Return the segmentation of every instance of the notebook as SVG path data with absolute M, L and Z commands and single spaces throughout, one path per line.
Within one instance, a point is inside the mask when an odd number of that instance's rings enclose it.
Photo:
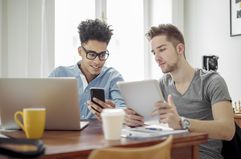
M 80 112 L 78 92 L 77 81 L 75 78 L 64 78 L 59 78 L 0 78 L 0 121 L 1 129 L 19 129 L 19 126 L 15 123 L 14 118 L 14 113 L 17 111 L 21 111 L 25 108 L 37 107 L 40 108 L 46 108 L 46 130 L 80 130 L 85 127 L 89 123 L 86 121 L 80 122 Z
M 154 109 L 154 105 L 156 102 L 161 100 L 164 101 L 162 93 L 160 89 L 159 84 L 157 80 L 152 79 L 150 80 L 134 81 L 128 82 L 124 82 L 122 81 L 117 83 L 118 88 L 119 87 L 121 94 L 125 101 L 128 107 L 132 108 L 134 110 L 140 115 L 144 117 L 145 123 L 146 124 L 155 123 L 159 120 L 157 116 L 153 117 L 151 114 Z

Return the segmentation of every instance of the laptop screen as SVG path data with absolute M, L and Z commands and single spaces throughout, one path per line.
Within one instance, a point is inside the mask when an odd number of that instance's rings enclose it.
M 14 120 L 14 113 L 17 111 L 21 111 L 25 108 L 38 107 L 46 108 L 46 129 L 51 130 L 76 130 L 80 129 L 80 113 L 78 92 L 77 81 L 75 78 L 59 78 L 0 78 L 0 108 L 1 128 L 8 129 L 18 129 L 18 127 Z

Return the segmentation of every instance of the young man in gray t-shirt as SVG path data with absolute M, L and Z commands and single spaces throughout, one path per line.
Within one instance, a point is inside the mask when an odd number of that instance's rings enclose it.
M 223 158 L 221 154 L 222 144 L 221 140 L 231 140 L 235 132 L 233 115 L 231 101 L 227 86 L 223 78 L 217 73 L 194 68 L 186 61 L 185 54 L 185 45 L 183 36 L 179 30 L 174 26 L 170 24 L 163 24 L 156 27 L 151 27 L 150 31 L 146 34 L 150 41 L 152 49 L 152 52 L 158 65 L 164 74 L 160 81 L 160 85 L 164 98 L 167 102 L 159 101 L 154 105 L 153 115 L 159 115 L 160 122 L 168 123 L 169 127 L 176 129 L 187 129 L 192 132 L 204 132 L 208 134 L 209 138 L 208 143 L 200 145 L 200 159 L 221 159 Z M 126 112 L 127 114 L 125 120 L 126 125 L 133 126 L 143 125 L 143 117 L 139 116 L 131 109 L 127 107 Z

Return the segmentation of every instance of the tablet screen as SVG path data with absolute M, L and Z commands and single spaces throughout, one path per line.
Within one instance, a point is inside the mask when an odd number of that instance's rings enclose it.
M 120 90 L 121 94 L 125 101 L 127 106 L 131 108 L 136 111 L 136 112 L 142 116 L 143 116 L 145 121 L 155 120 L 159 117 L 152 117 L 151 114 L 154 109 L 154 105 L 157 101 L 164 100 L 157 80 L 142 80 L 142 81 L 122 82 L 118 82 L 117 84 Z

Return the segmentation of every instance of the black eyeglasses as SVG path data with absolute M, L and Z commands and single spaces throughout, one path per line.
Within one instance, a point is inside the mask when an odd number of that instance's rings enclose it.
M 108 50 L 101 52 L 97 53 L 97 52 L 91 50 L 87 50 L 82 46 L 81 46 L 86 53 L 86 58 L 90 60 L 94 60 L 98 55 L 100 61 L 104 61 L 108 58 L 109 54 Z

